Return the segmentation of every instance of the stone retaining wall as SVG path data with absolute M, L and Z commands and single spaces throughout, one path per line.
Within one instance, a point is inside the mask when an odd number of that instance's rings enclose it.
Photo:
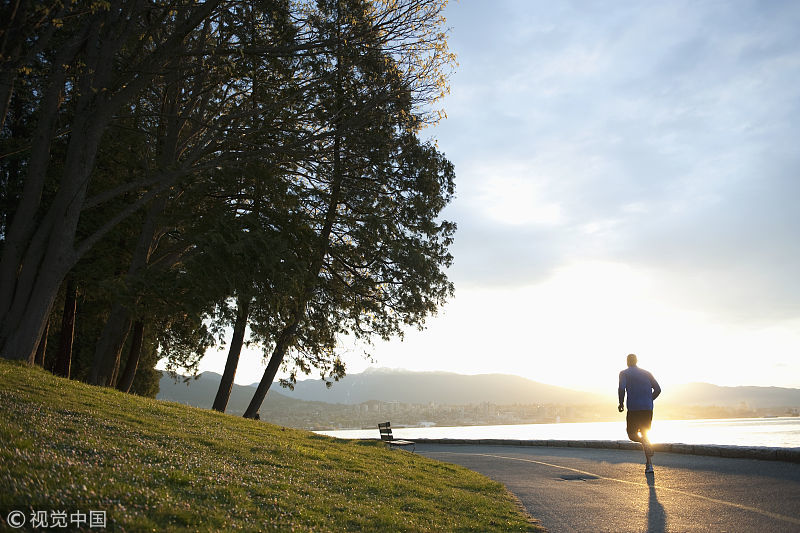
M 702 445 L 675 443 L 659 443 L 653 445 L 656 452 L 676 453 L 730 458 L 739 458 L 783 461 L 795 463 L 800 463 L 800 448 L 756 447 L 713 445 Z M 483 445 L 528 446 L 594 448 L 633 450 L 641 450 L 641 444 L 629 441 L 558 440 L 523 440 L 501 439 L 413 439 L 418 444 L 430 443 L 435 444 Z

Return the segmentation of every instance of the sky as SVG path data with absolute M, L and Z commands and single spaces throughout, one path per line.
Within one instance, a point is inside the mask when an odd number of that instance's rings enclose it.
M 462 0 L 448 5 L 449 46 L 459 56 L 449 94 L 442 103 L 448 118 L 422 134 L 433 139 L 456 167 L 457 196 L 443 215 L 458 224 L 450 275 L 457 293 L 421 331 L 408 331 L 403 342 L 375 343 L 372 362 L 364 359 L 358 346 L 341 344 L 349 374 L 376 367 L 465 373 L 513 373 L 544 383 L 591 391 L 614 391 L 627 353 L 638 353 L 640 366 L 653 372 L 664 388 L 685 382 L 800 387 L 800 49 L 800 3 L 794 1 L 578 2 Z M 236 382 L 246 384 L 259 380 L 265 365 L 256 346 L 242 355 Z M 205 357 L 201 369 L 223 372 L 225 351 Z

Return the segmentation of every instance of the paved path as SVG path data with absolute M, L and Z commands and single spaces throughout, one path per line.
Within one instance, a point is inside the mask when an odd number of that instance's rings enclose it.
M 779 462 L 659 453 L 654 457 L 655 474 L 644 475 L 644 453 L 621 450 L 473 445 L 417 444 L 417 453 L 440 460 L 462 465 L 503 483 L 519 498 L 530 514 L 552 533 L 604 531 L 613 532 L 768 532 L 800 532 L 800 464 Z

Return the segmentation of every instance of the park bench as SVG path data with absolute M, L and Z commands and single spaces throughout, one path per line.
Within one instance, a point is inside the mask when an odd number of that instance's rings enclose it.
M 403 440 L 398 440 L 393 438 L 392 430 L 389 421 L 384 423 L 379 423 L 378 427 L 380 434 L 381 440 L 385 442 L 390 447 L 398 447 L 411 446 L 413 452 L 415 449 L 415 444 L 413 441 Z

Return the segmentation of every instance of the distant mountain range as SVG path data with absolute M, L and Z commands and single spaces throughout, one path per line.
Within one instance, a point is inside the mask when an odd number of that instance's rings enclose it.
M 726 387 L 705 383 L 692 383 L 685 385 L 678 386 L 668 392 L 669 403 L 684 405 L 696 405 L 715 406 L 738 407 L 744 405 L 754 408 L 789 407 L 800 407 L 800 389 L 790 388 L 748 386 Z
M 159 399 L 181 403 L 192 406 L 210 409 L 219 387 L 221 376 L 212 372 L 204 372 L 195 379 L 190 378 L 186 383 L 180 375 L 177 383 L 168 373 L 163 372 L 159 383 L 160 387 L 157 397 Z M 243 414 L 251 399 L 255 390 L 253 386 L 246 386 L 234 384 L 232 388 L 231 394 L 226 412 L 233 414 Z M 288 398 L 276 390 L 271 390 L 264 402 L 263 408 L 269 410 L 277 410 L 295 407 L 299 404 L 311 403 Z
M 273 385 L 264 404 L 266 411 L 302 407 L 306 409 L 313 407 L 312 402 L 353 405 L 373 400 L 414 404 L 437 404 L 464 405 L 488 402 L 500 405 L 527 404 L 589 405 L 617 402 L 613 390 L 607 395 L 594 394 L 540 383 L 519 376 L 500 374 L 466 375 L 444 372 L 414 372 L 402 370 L 374 369 L 358 374 L 349 375 L 328 389 L 321 380 L 313 379 L 298 381 L 293 391 Z M 660 400 L 661 404 L 732 407 L 746 405 L 751 408 L 782 407 L 800 407 L 800 389 L 769 387 L 722 387 L 701 382 L 675 387 L 665 391 Z M 220 375 L 206 371 L 198 379 L 176 384 L 166 373 L 161 380 L 158 398 L 206 408 L 210 408 L 219 385 Z M 244 411 L 252 396 L 256 383 L 249 386 L 234 385 L 227 411 L 238 415 Z
M 502 374 L 466 375 L 444 372 L 418 372 L 384 369 L 370 369 L 363 373 L 349 375 L 329 388 L 320 380 L 299 380 L 293 391 L 284 389 L 280 392 L 290 398 L 319 401 L 331 403 L 356 404 L 372 400 L 422 404 L 432 403 L 457 405 L 476 404 L 487 402 L 498 404 L 528 404 L 543 403 L 566 404 L 581 404 L 602 402 L 608 400 L 598 395 L 540 383 L 518 376 Z

